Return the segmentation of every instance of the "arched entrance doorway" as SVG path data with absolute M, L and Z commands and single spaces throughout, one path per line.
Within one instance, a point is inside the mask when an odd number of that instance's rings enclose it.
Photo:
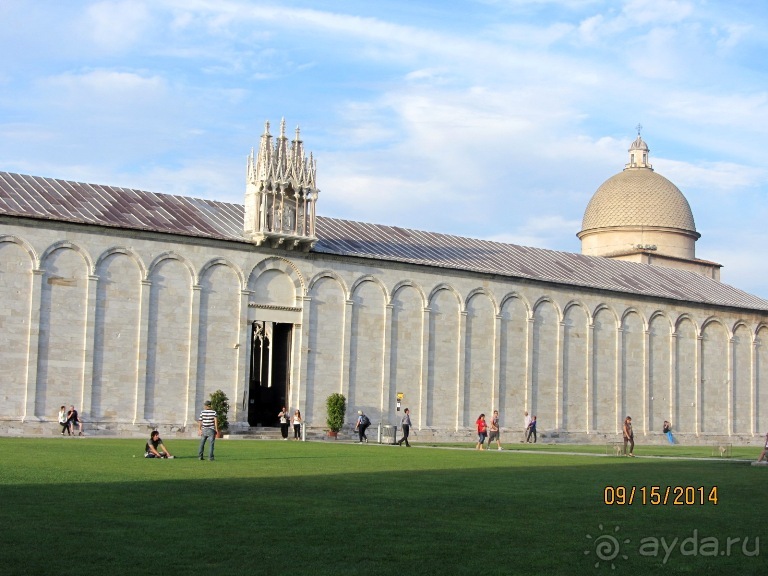
M 291 348 L 293 324 L 267 321 L 253 321 L 251 333 L 251 357 L 249 383 L 248 421 L 250 426 L 278 426 L 278 414 L 283 406 L 287 406 L 287 402 L 290 394 Z

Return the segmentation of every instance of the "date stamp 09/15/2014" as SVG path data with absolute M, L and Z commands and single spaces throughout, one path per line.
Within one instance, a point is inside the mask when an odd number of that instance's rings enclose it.
M 603 496 L 603 504 L 610 506 L 642 505 L 659 506 L 667 505 L 680 506 L 691 506 L 718 505 L 718 486 L 707 487 L 703 486 L 609 486 L 604 487 Z

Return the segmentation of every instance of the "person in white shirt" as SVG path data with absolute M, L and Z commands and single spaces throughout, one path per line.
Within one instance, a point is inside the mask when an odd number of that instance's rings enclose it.
M 294 432 L 294 440 L 301 440 L 301 429 L 302 419 L 301 414 L 299 409 L 296 409 L 293 416 L 292 421 Z
M 410 410 L 407 408 L 405 408 L 403 417 L 401 421 L 401 424 L 403 432 L 403 437 L 396 443 L 401 446 L 404 441 L 406 446 L 407 447 L 411 447 L 408 440 L 409 436 L 409 432 L 411 424 L 410 415 Z
M 58 419 L 59 424 L 62 428 L 61 433 L 62 437 L 67 431 L 67 434 L 71 436 L 71 430 L 70 425 L 68 419 L 68 414 L 65 406 L 62 405 L 59 412 Z
M 206 442 L 210 438 L 209 458 L 210 462 L 214 460 L 214 447 L 216 435 L 218 434 L 218 421 L 216 411 L 211 408 L 212 404 L 210 400 L 204 403 L 204 408 L 201 412 L 198 422 L 198 434 L 201 438 L 198 452 L 198 456 L 200 460 L 204 459 L 203 455 Z

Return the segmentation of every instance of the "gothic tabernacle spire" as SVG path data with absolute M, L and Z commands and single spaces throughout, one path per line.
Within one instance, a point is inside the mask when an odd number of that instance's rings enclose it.
M 267 120 L 256 157 L 252 149 L 247 162 L 247 183 L 244 230 L 246 235 L 259 245 L 268 240 L 274 247 L 309 249 L 315 244 L 315 204 L 319 191 L 316 187 L 316 162 L 312 154 L 307 159 L 300 136 L 300 130 L 297 126 L 294 140 L 289 144 L 285 133 L 286 123 L 283 117 L 280 126 L 280 135 L 274 140 L 269 130 L 270 125 Z

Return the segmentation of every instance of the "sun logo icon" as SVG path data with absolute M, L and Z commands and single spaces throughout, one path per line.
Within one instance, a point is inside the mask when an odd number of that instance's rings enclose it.
M 598 568 L 601 562 L 609 562 L 612 570 L 616 568 L 613 561 L 620 556 L 622 559 L 627 560 L 628 556 L 621 553 L 621 543 L 626 544 L 630 543 L 630 539 L 624 539 L 622 543 L 614 534 L 618 533 L 620 529 L 619 525 L 614 527 L 613 534 L 602 534 L 603 530 L 603 524 L 598 524 L 601 534 L 595 537 L 589 534 L 585 537 L 594 543 L 594 550 L 597 560 L 594 566 Z M 588 549 L 584 551 L 585 556 L 591 554 L 592 550 Z

